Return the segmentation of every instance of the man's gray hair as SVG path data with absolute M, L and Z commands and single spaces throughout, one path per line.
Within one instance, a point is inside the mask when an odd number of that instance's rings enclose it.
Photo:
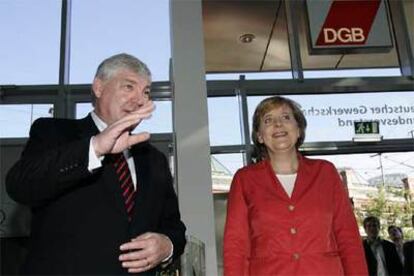
M 117 54 L 110 57 L 101 62 L 96 71 L 95 78 L 105 81 L 111 78 L 116 73 L 121 69 L 126 69 L 136 73 L 141 76 L 148 79 L 151 83 L 151 73 L 149 69 L 146 64 L 137 58 L 129 54 L 121 53 L 122 54 Z M 92 104 L 94 105 L 96 100 L 94 92 L 92 90 Z

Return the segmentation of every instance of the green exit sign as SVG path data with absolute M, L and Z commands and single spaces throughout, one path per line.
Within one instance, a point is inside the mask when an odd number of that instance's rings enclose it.
M 379 134 L 379 122 L 377 121 L 364 121 L 362 122 L 354 122 L 354 126 L 355 134 L 359 135 L 370 134 Z

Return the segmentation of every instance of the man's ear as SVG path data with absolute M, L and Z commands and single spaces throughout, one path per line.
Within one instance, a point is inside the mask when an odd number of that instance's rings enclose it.
M 102 94 L 103 86 L 103 82 L 99 78 L 95 78 L 92 84 L 92 89 L 94 94 L 96 98 L 100 98 Z

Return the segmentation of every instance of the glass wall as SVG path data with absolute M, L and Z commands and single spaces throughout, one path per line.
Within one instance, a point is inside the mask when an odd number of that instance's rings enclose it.
M 288 95 L 287 97 L 295 101 L 300 104 L 307 120 L 308 124 L 305 142 L 347 141 L 351 141 L 354 136 L 354 122 L 363 121 L 379 121 L 379 130 L 384 139 L 405 139 L 413 137 L 414 125 L 414 91 L 405 91 L 403 92 L 393 92 L 392 96 L 388 93 L 370 93 L 315 95 Z M 255 108 L 260 101 L 267 97 L 248 97 L 249 109 L 249 125 L 251 130 L 251 119 Z
M 396 225 L 402 227 L 406 240 L 414 238 L 414 232 L 411 226 L 412 206 L 410 195 L 414 186 L 414 151 L 412 152 L 401 152 L 373 154 L 324 155 L 309 157 L 323 159 L 331 161 L 336 167 L 342 178 L 344 184 L 353 203 L 355 213 L 360 224 L 360 231 L 361 235 L 365 235 L 362 225 L 363 219 L 368 215 L 377 215 L 381 220 L 381 236 L 388 239 L 387 227 L 391 225 Z
M 20 0 L 18 1 L 0 1 L 0 34 L 1 38 L 0 55 L 1 64 L 0 69 L 0 85 L 50 84 L 58 84 L 59 62 L 61 6 L 61 0 L 46 0 L 42 1 Z
M 241 123 L 240 119 L 238 101 L 236 97 L 223 97 L 219 98 L 208 98 L 208 108 L 209 118 L 209 122 L 210 143 L 212 146 L 217 145 L 228 145 L 241 144 L 241 129 L 240 127 Z
M 28 137 L 30 128 L 32 124 L 37 118 L 44 117 L 53 117 L 53 104 L 15 104 L 13 105 L 0 105 L 0 138 L 7 138 Z
M 207 67 L 207 85 L 216 82 L 215 87 L 224 87 L 231 92 L 217 96 L 209 89 L 208 108 L 213 190 L 222 200 L 221 210 L 225 210 L 226 193 L 229 189 L 232 177 L 238 169 L 248 164 L 248 152 L 251 146 L 244 144 L 242 129 L 247 128 L 251 130 L 251 120 L 254 109 L 263 98 L 278 94 L 291 98 L 300 104 L 308 120 L 307 134 L 305 144 L 315 143 L 316 147 L 305 153 L 310 156 L 330 160 L 346 178 L 345 182 L 356 206 L 369 211 L 368 200 L 379 197 L 381 187 L 394 190 L 386 196 L 403 206 L 405 198 L 394 194 L 407 188 L 414 189 L 414 144 L 409 144 L 414 138 L 414 93 L 412 89 L 400 89 L 402 82 L 412 84 L 412 80 L 402 77 L 397 65 L 398 59 L 395 48 L 388 53 L 370 55 L 366 61 L 367 65 L 356 69 L 352 67 L 352 62 L 362 58 L 357 55 L 339 55 L 315 56 L 309 54 L 306 41 L 300 38 L 299 54 L 303 61 L 304 81 L 300 82 L 292 78 L 290 55 L 294 54 L 288 46 L 285 8 L 263 0 L 263 5 L 256 10 L 264 12 L 270 18 L 258 18 L 256 13 L 249 11 L 241 22 L 232 17 L 223 17 L 205 26 L 205 32 L 211 30 L 230 39 L 234 39 L 230 34 L 223 32 L 224 23 L 230 22 L 231 27 L 246 26 L 259 33 L 255 36 L 259 51 L 251 45 L 240 44 L 238 37 L 224 48 L 217 44 L 214 39 L 205 42 L 207 62 L 212 61 Z M 171 90 L 169 79 L 170 41 L 169 12 L 169 0 L 116 0 L 72 0 L 70 8 L 70 39 L 65 53 L 69 54 L 68 72 L 59 72 L 61 28 L 62 0 L 49 0 L 37 1 L 23 0 L 15 1 L 0 1 L 0 33 L 3 39 L 0 48 L 0 101 L 0 138 L 27 137 L 31 123 L 37 118 L 57 116 L 82 119 L 93 108 L 88 101 L 91 83 L 97 66 L 105 58 L 116 53 L 127 52 L 137 56 L 149 65 L 156 87 L 166 86 Z M 167 96 L 155 97 L 156 109 L 151 119 L 142 123 L 136 131 L 148 131 L 155 134 L 173 132 L 171 102 L 173 97 L 169 91 Z M 394 152 L 381 148 L 381 144 L 356 145 L 352 141 L 354 134 L 353 121 L 375 120 L 380 122 L 380 132 L 384 140 L 393 146 Z M 257 91 L 243 94 L 248 103 L 247 110 L 242 110 L 236 91 L 244 88 L 240 81 L 240 74 L 232 74 L 233 70 L 227 70 L 228 74 L 218 74 L 216 69 L 224 63 L 222 57 L 231 57 L 229 65 L 242 64 L 246 84 L 257 84 Z M 224 7 L 219 11 L 234 14 L 230 1 L 203 1 L 204 8 L 214 9 L 214 5 Z M 346 142 L 346 154 L 324 149 L 323 144 Z M 318 92 L 322 85 L 321 79 L 335 79 L 334 89 L 323 94 Z M 247 18 L 264 20 L 268 27 L 264 30 L 247 23 Z M 374 89 L 361 91 L 357 90 L 374 76 L 377 82 Z M 60 73 L 69 76 L 69 88 L 58 83 Z M 383 77 L 389 77 L 389 85 L 383 88 L 377 84 Z M 272 89 L 263 88 L 268 80 L 278 80 Z M 393 216 L 387 216 L 387 223 L 403 223 L 404 217 L 392 221 Z M 382 56 L 392 61 L 380 68 L 382 64 Z M 276 8 L 279 21 L 273 21 L 275 12 L 268 7 Z M 40 89 L 47 85 L 54 85 L 47 93 Z M 266 72 L 254 73 L 251 64 Z M 226 215 L 222 212 L 217 215 L 223 223 Z M 286 91 L 279 88 L 287 83 L 291 90 Z M 23 92 L 18 89 L 21 85 L 29 85 Z M 227 81 L 233 81 L 234 86 L 229 88 Z M 253 2 L 246 1 L 243 5 L 250 6 Z M 221 235 L 223 225 L 216 229 Z M 247 111 L 247 118 L 243 117 L 243 111 Z M 400 142 L 404 142 L 404 147 L 400 148 Z M 223 51 L 220 58 L 217 51 Z M 311 94 L 304 87 L 311 88 Z M 232 50 L 237 48 L 242 48 L 237 52 Z
M 142 0 L 138 1 L 130 0 L 109 1 L 105 0 L 73 0 L 72 5 L 71 57 L 70 72 L 70 82 L 74 84 L 79 83 L 91 83 L 97 67 L 102 60 L 114 54 L 125 52 L 135 55 L 148 65 L 153 75 L 153 81 L 168 80 L 170 52 L 169 5 L 169 0 Z

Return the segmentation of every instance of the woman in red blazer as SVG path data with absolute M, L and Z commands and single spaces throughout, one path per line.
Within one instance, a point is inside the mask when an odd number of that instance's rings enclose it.
M 334 165 L 324 160 L 309 159 L 302 156 L 297 150 L 303 142 L 305 137 L 306 120 L 297 103 L 283 97 L 271 97 L 261 102 L 254 113 L 252 134 L 258 163 L 240 169 L 235 175 L 229 194 L 227 216 L 224 238 L 224 272 L 225 276 L 238 275 L 368 275 L 361 239 L 349 199 Z

